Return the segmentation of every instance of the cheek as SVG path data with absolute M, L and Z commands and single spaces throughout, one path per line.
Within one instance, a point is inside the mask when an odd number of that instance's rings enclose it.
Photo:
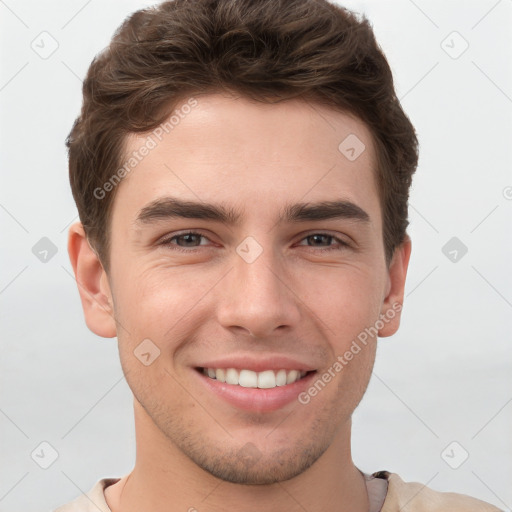
M 221 265 L 204 266 L 199 269 L 196 265 L 169 266 L 165 261 L 160 264 L 142 265 L 137 268 L 119 267 L 115 280 L 114 300 L 117 320 L 125 328 L 118 331 L 119 338 L 123 339 L 123 348 L 132 352 L 137 345 L 147 338 L 151 340 L 163 351 L 176 351 L 182 341 L 187 339 L 204 324 L 211 322 L 219 302 L 225 298 L 221 288 L 231 279 L 226 274 L 228 267 Z M 291 292 L 284 294 L 302 310 L 302 328 L 315 330 L 317 339 L 319 331 L 330 342 L 331 348 L 338 353 L 344 352 L 345 346 L 362 331 L 374 323 L 378 318 L 382 293 L 379 273 L 374 266 L 358 263 L 330 266 L 312 263 L 296 265 L 292 261 L 281 277 Z M 230 295 L 226 300 L 233 300 Z
M 178 382 L 182 376 L 175 365 L 180 362 L 173 357 L 182 345 L 190 339 L 190 318 L 194 318 L 195 326 L 199 309 L 195 307 L 211 286 L 209 279 L 203 281 L 197 280 L 191 281 L 183 270 L 175 268 L 165 272 L 143 271 L 136 273 L 125 272 L 130 278 L 124 279 L 115 289 L 116 318 L 123 327 L 118 332 L 120 361 L 127 381 L 134 395 L 150 410 L 155 411 L 162 407 L 161 393 L 174 397 L 171 406 L 177 410 L 188 407 L 187 397 L 182 395 Z
M 366 328 L 371 326 L 378 319 L 381 305 L 382 292 L 379 278 L 371 268 L 345 266 L 323 274 L 315 271 L 315 276 L 303 281 L 309 284 L 298 295 L 304 298 L 304 302 L 317 319 L 319 326 L 331 341 L 333 347 L 340 351 L 354 338 Z
M 132 277 L 123 280 L 116 289 L 115 301 L 116 305 L 116 316 L 125 329 L 121 331 L 124 345 L 128 345 L 132 349 L 145 338 L 149 338 L 163 351 L 178 348 L 169 346 L 170 342 L 186 338 L 192 324 L 196 329 L 207 316 L 205 311 L 212 291 L 223 275 L 221 269 L 199 272 L 191 266 L 187 268 L 176 267 L 157 270 L 153 268 L 125 274 Z

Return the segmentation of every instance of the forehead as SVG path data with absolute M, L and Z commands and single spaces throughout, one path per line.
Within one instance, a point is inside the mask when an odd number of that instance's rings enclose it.
M 150 133 L 129 135 L 126 141 L 126 159 L 131 158 L 133 165 L 120 184 L 114 208 L 133 219 L 138 211 L 156 198 L 167 195 L 198 201 L 231 204 L 241 211 L 249 211 L 257 205 L 265 204 L 265 212 L 259 211 L 258 215 L 269 215 L 283 203 L 302 202 L 333 199 L 349 199 L 368 210 L 374 209 L 378 200 L 374 176 L 374 148 L 370 132 L 364 123 L 351 115 L 299 99 L 272 104 L 258 103 L 242 97 L 214 94 L 194 98 L 179 104 L 165 122 Z

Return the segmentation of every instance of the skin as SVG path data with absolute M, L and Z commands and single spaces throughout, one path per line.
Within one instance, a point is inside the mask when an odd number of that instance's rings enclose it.
M 137 455 L 134 470 L 104 492 L 112 512 L 152 511 L 299 511 L 366 512 L 369 506 L 364 480 L 351 458 L 351 416 L 365 392 L 373 369 L 377 338 L 370 338 L 366 346 L 305 406 L 295 400 L 274 412 L 242 411 L 205 389 L 193 368 L 201 362 L 230 354 L 287 355 L 309 363 L 321 375 L 349 348 L 354 338 L 402 301 L 411 245 L 409 238 L 395 252 L 389 268 L 385 261 L 381 214 L 374 173 L 375 156 L 371 135 L 364 123 L 346 114 L 298 99 L 269 106 L 226 94 L 198 96 L 198 104 L 118 185 L 112 213 L 111 264 L 108 276 L 77 222 L 70 229 L 68 247 L 88 327 L 100 337 L 117 337 L 122 367 L 134 397 Z M 242 213 L 239 225 L 226 225 L 219 221 L 172 218 L 141 225 L 135 221 L 141 209 L 162 196 L 226 205 Z M 277 221 L 285 203 L 341 200 L 354 202 L 368 214 L 369 222 L 343 218 L 289 223 Z M 348 134 L 356 134 L 367 148 L 355 161 L 349 161 L 337 148 Z M 264 250 L 254 262 L 248 264 L 235 250 L 247 236 L 252 236 Z M 133 353 L 143 339 L 150 339 L 160 350 L 160 355 L 147 367 Z M 399 312 L 378 331 L 381 338 L 394 334 L 399 326 Z M 159 243 L 190 228 L 207 238 L 173 239 L 170 246 Z M 147 136 L 129 136 L 128 153 L 140 147 Z M 307 238 L 316 233 L 326 233 L 348 243 L 345 247 L 330 237 Z

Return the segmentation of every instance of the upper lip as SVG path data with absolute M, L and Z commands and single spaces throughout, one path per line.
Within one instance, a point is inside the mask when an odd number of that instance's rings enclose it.
M 254 355 L 240 355 L 236 356 L 232 355 L 228 357 L 223 357 L 206 361 L 195 366 L 202 368 L 225 369 L 230 368 L 251 370 L 255 372 L 261 372 L 267 370 L 272 370 L 277 371 L 282 369 L 287 370 L 314 371 L 316 368 L 305 362 L 289 357 L 281 355 L 268 355 L 256 358 Z

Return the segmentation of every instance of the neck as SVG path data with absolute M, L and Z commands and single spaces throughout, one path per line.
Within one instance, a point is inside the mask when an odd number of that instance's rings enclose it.
M 369 504 L 364 477 L 352 462 L 350 446 L 350 421 L 340 429 L 333 442 L 318 460 L 304 472 L 289 480 L 269 485 L 248 485 L 236 484 L 218 479 L 199 467 L 179 450 L 155 425 L 138 404 L 136 404 L 136 425 L 137 454 L 135 467 L 131 473 L 123 478 L 116 484 L 107 488 L 105 496 L 112 512 L 133 512 L 143 510 L 155 512 L 202 512 L 207 511 L 224 512 L 238 510 L 249 512 L 292 510 L 314 512 L 368 512 Z

